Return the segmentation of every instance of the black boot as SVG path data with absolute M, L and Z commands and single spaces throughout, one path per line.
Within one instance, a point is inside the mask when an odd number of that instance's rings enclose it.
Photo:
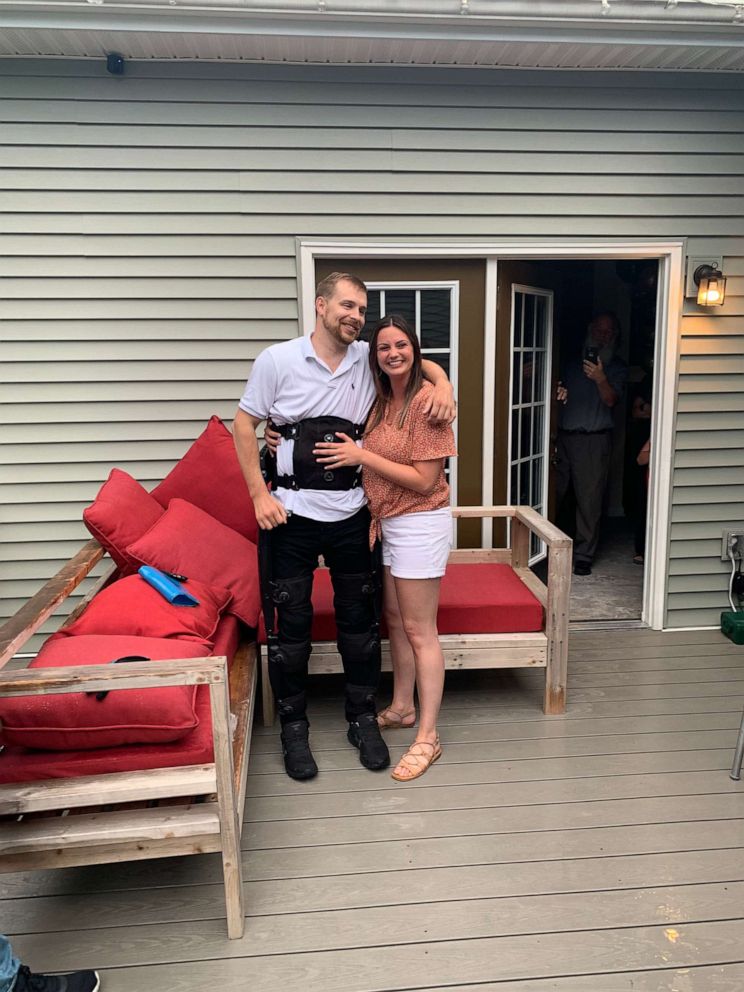
M 381 735 L 376 716 L 375 686 L 363 686 L 347 684 L 345 709 L 349 727 L 347 736 L 350 743 L 359 749 L 361 764 L 372 771 L 386 768 L 390 763 L 389 751 Z
M 286 773 L 295 780 L 306 780 L 315 777 L 319 771 L 309 745 L 309 722 L 305 719 L 299 719 L 282 724 L 281 736 L 282 749 Z
M 349 742 L 359 749 L 361 765 L 371 770 L 382 770 L 390 765 L 390 756 L 387 746 L 382 738 L 375 713 L 362 713 L 355 720 L 350 722 L 347 735 Z

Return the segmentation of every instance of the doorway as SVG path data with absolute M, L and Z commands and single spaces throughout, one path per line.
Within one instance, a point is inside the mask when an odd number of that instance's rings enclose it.
M 560 501 L 555 484 L 562 454 L 560 426 L 562 410 L 556 400 L 556 386 L 572 363 L 580 368 L 587 330 L 593 314 L 609 311 L 617 316 L 620 332 L 612 367 L 628 380 L 612 413 L 610 460 L 597 548 L 590 575 L 574 575 L 572 582 L 571 622 L 641 621 L 643 613 L 647 516 L 647 468 L 638 465 L 638 454 L 650 436 L 654 406 L 653 384 L 659 260 L 529 260 L 500 261 L 498 274 L 497 337 L 497 393 L 494 435 L 496 445 L 507 432 L 509 458 L 494 458 L 494 497 L 527 501 L 572 536 L 576 537 L 577 505 L 572 485 Z M 541 374 L 531 375 L 543 352 L 531 353 L 535 344 L 541 345 L 550 369 L 548 383 Z M 548 310 L 552 318 L 549 340 L 536 341 Z M 535 571 L 540 571 L 538 547 L 532 549 Z M 498 400 L 498 393 L 510 395 L 510 404 Z M 547 430 L 542 418 L 542 402 L 550 426 Z M 540 470 L 547 465 L 547 480 L 542 480 Z M 531 329 L 525 334 L 525 318 Z
M 606 307 L 605 289 L 618 293 L 617 310 L 633 306 L 656 316 L 650 337 L 655 340 L 653 359 L 653 404 L 648 505 L 647 554 L 641 568 L 643 601 L 640 623 L 661 631 L 665 627 L 668 574 L 668 544 L 681 317 L 685 249 L 682 241 L 621 240 L 396 242 L 298 239 L 298 294 L 305 331 L 314 324 L 314 289 L 317 277 L 335 269 L 355 271 L 370 281 L 384 267 L 382 278 L 407 278 L 410 265 L 418 278 L 449 278 L 453 265 L 473 263 L 467 292 L 460 283 L 460 302 L 467 299 L 475 316 L 459 322 L 460 459 L 457 501 L 461 504 L 486 505 L 506 502 L 507 454 L 503 440 L 507 435 L 510 356 L 508 331 L 502 334 L 501 322 L 509 318 L 503 303 L 508 264 L 524 267 L 510 280 L 539 288 L 551 288 L 544 280 L 561 276 L 563 328 L 568 332 L 555 335 L 554 365 L 560 361 L 560 350 L 571 330 L 578 335 L 595 306 Z M 458 532 L 461 546 L 501 544 L 500 521 L 484 522 L 479 534 L 468 520 L 466 533 Z M 617 622 L 601 596 L 602 616 L 595 622 L 600 626 Z M 617 508 L 617 484 L 611 489 L 610 522 Z M 636 348 L 640 337 L 624 337 L 626 349 Z M 523 270 L 532 263 L 538 266 L 537 277 Z M 555 513 L 548 489 L 549 516 Z M 626 516 L 622 503 L 618 519 Z M 594 301 L 601 288 L 603 299 Z M 443 262 L 445 270 L 433 268 Z

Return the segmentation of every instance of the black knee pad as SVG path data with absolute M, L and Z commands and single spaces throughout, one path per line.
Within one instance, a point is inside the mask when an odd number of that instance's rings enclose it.
M 309 638 L 299 643 L 288 643 L 281 640 L 272 638 L 268 646 L 268 657 L 269 667 L 275 667 L 286 673 L 293 673 L 306 670 L 308 661 L 311 651 L 311 642 Z
M 280 701 L 288 697 L 292 697 L 304 692 L 307 679 L 307 665 L 311 650 L 310 638 L 296 644 L 283 642 L 274 637 L 269 640 L 268 649 L 268 669 L 269 679 L 275 698 Z
M 336 575 L 333 579 L 336 622 L 340 640 L 341 632 L 350 633 L 367 631 L 377 622 L 378 612 L 376 608 L 376 600 L 378 590 L 374 575 L 370 572 Z
M 272 598 L 276 606 L 280 609 L 290 610 L 302 607 L 310 602 L 313 584 L 313 574 L 275 580 L 271 582 Z
M 312 619 L 312 606 L 311 601 L 313 577 L 310 575 L 276 580 L 271 583 L 272 598 L 278 610 L 278 630 L 279 640 L 284 644 L 310 642 Z
M 381 650 L 378 626 L 374 624 L 365 631 L 357 632 L 338 631 L 337 641 L 347 679 L 356 683 L 364 685 L 376 685 L 379 679 L 381 666 Z

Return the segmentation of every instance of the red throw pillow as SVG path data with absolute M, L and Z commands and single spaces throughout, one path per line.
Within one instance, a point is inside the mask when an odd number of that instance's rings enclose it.
M 182 584 L 199 602 L 199 606 L 177 606 L 170 603 L 154 588 L 138 575 L 131 575 L 117 581 L 100 591 L 77 620 L 59 631 L 60 636 L 73 636 L 91 634 L 128 634 L 134 636 L 164 638 L 181 638 L 214 644 L 214 636 L 220 617 L 230 602 L 231 594 L 227 589 L 207 586 L 193 579 Z
M 256 627 L 260 604 L 256 545 L 197 507 L 181 499 L 173 499 L 165 513 L 143 537 L 128 547 L 127 553 L 140 563 L 150 565 L 165 571 L 183 574 L 200 582 L 226 588 L 234 597 L 227 609 L 251 627 Z
M 214 518 L 253 542 L 257 540 L 257 525 L 252 501 L 239 464 L 232 434 L 216 415 L 211 417 L 204 431 L 160 484 L 150 494 L 164 507 L 168 507 L 172 499 L 179 498 L 196 505 Z
M 114 561 L 123 571 L 130 572 L 138 567 L 126 556 L 125 548 L 145 533 L 164 512 L 162 506 L 131 475 L 115 467 L 98 493 L 94 502 L 83 511 L 83 519 L 87 528 L 111 556 Z
M 102 701 L 86 692 L 5 698 L 0 700 L 0 717 L 3 743 L 48 750 L 74 750 L 142 743 L 166 743 L 182 738 L 199 724 L 195 709 L 196 686 L 171 686 L 154 688 L 110 690 Z M 191 641 L 179 641 L 118 635 L 95 635 L 64 637 L 58 633 L 49 638 L 30 667 L 47 668 L 102 664 L 135 654 L 155 660 L 209 656 L 210 645 Z

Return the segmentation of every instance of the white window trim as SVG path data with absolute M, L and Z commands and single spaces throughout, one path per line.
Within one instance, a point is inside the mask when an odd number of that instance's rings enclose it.
M 325 241 L 297 238 L 298 294 L 303 326 L 312 328 L 314 321 L 315 260 L 326 257 L 443 258 L 482 258 L 486 262 L 484 407 L 482 503 L 493 504 L 496 281 L 498 259 L 540 259 L 583 260 L 655 258 L 659 260 L 659 274 L 655 350 L 655 393 L 658 398 L 652 423 L 650 472 L 651 480 L 648 514 L 650 541 L 646 561 L 642 621 L 653 629 L 664 630 L 667 592 L 667 563 L 671 511 L 672 453 L 677 404 L 677 381 L 680 352 L 681 303 L 683 296 L 685 245 L 684 240 L 581 240 L 438 242 Z

